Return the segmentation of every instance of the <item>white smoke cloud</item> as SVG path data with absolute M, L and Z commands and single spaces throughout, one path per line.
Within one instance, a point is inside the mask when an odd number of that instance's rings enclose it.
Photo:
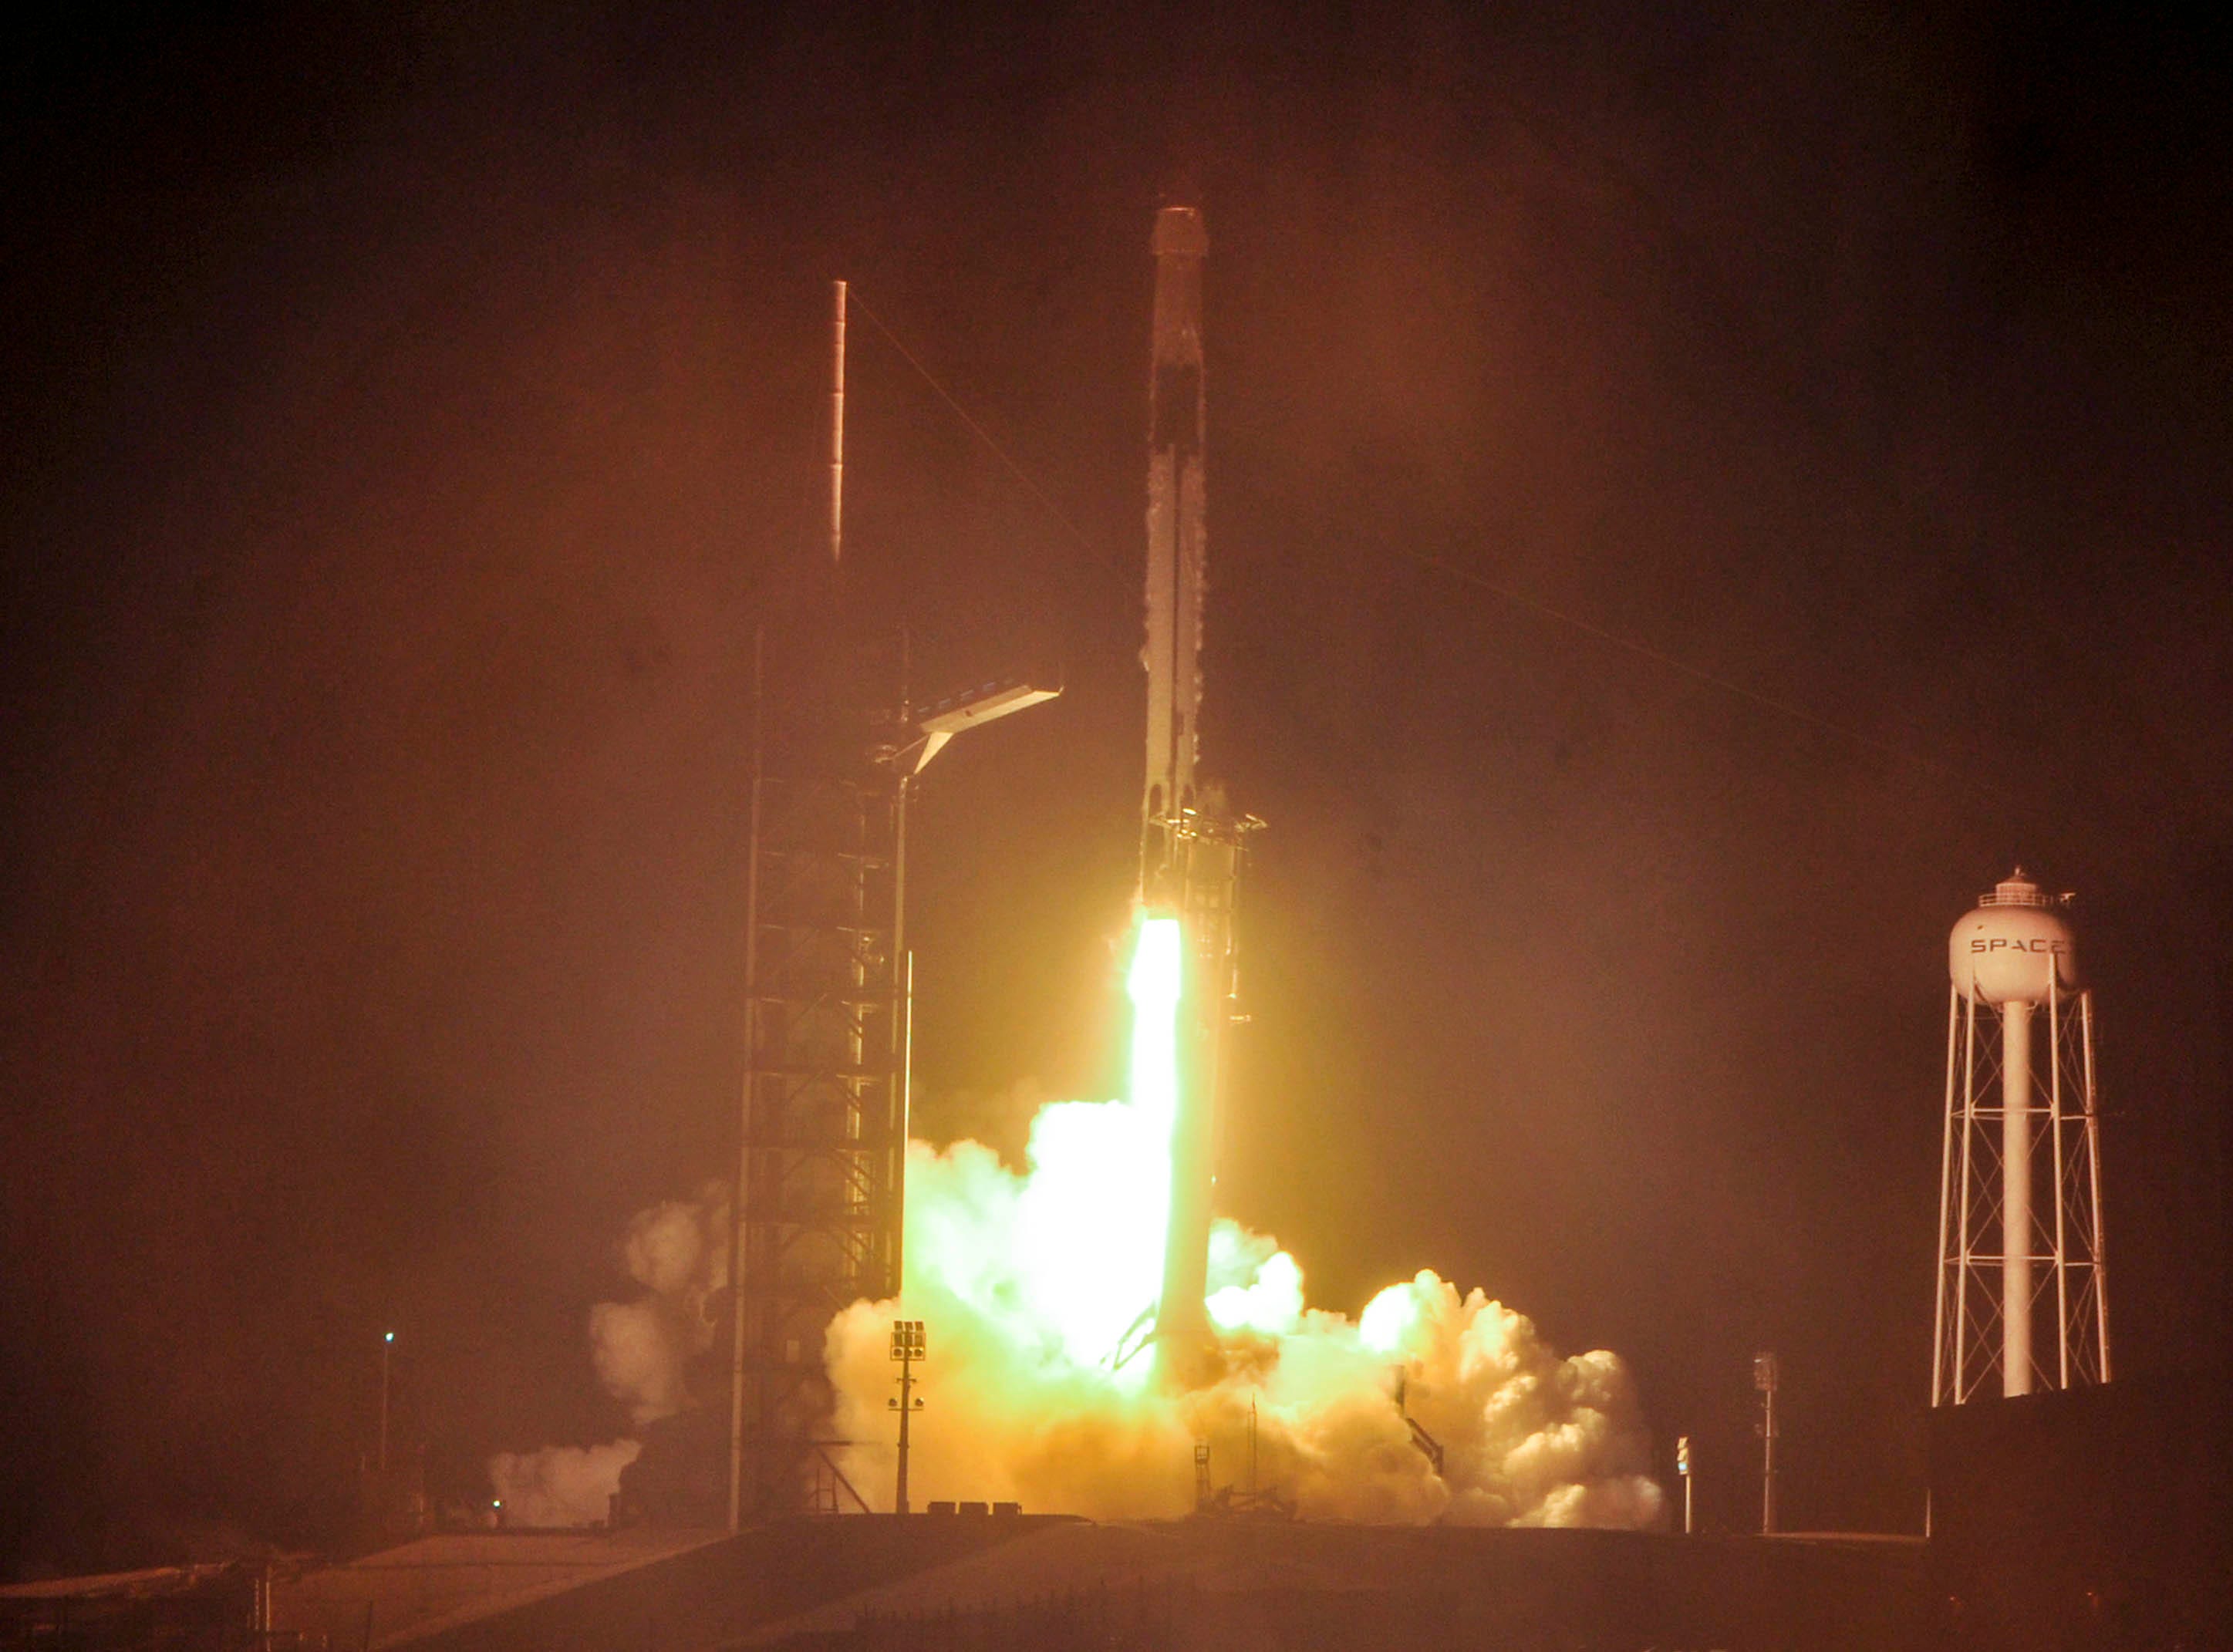
M 1209 1301 L 1225 1356 L 1225 1374 L 1208 1387 L 1178 1394 L 1158 1385 L 1147 1352 L 1116 1369 L 1108 1358 L 1154 1288 L 1162 1213 L 1100 1208 L 1115 1167 L 1159 1157 L 1154 1120 L 1122 1103 L 1050 1106 L 1034 1124 L 1026 1172 L 1017 1174 L 977 1142 L 909 1147 L 905 1280 L 898 1302 L 855 1304 L 831 1324 L 826 1355 L 839 1400 L 836 1434 L 859 1443 L 890 1439 L 889 1323 L 895 1316 L 925 1320 L 931 1345 L 910 1459 L 911 1499 L 1005 1499 L 1103 1518 L 1175 1516 L 1194 1506 L 1194 1441 L 1208 1440 L 1217 1483 L 1245 1482 L 1253 1445 L 1259 1485 L 1292 1499 L 1305 1517 L 1494 1525 L 1649 1526 L 1663 1519 L 1663 1493 L 1647 1474 L 1650 1441 L 1626 1367 L 1602 1350 L 1565 1359 L 1544 1343 L 1530 1320 L 1475 1291 L 1465 1296 L 1429 1271 L 1379 1293 L 1357 1321 L 1305 1306 L 1300 1268 L 1269 1239 L 1221 1220 L 1213 1231 Z M 849 1447 L 846 1474 L 866 1495 L 890 1497 L 893 1447 L 863 1443 Z M 1440 1474 L 1415 1441 L 1396 1396 L 1400 1376 L 1408 1411 L 1443 1447 Z
M 697 1200 L 667 1200 L 635 1216 L 621 1246 L 622 1260 L 644 1293 L 632 1303 L 600 1303 L 591 1309 L 589 1323 L 594 1369 L 607 1392 L 622 1403 L 639 1428 L 676 1414 L 691 1403 L 688 1380 L 690 1361 L 710 1347 L 715 1327 L 709 1304 L 727 1284 L 727 1196 L 719 1184 L 708 1184 Z
M 1152 1350 L 1137 1350 L 1141 1317 L 1160 1287 L 1169 1115 L 1128 1103 L 1059 1102 L 1037 1114 L 1022 1174 L 979 1142 L 908 1146 L 904 1288 L 897 1302 L 855 1303 L 832 1322 L 826 1347 L 849 1480 L 874 1500 L 890 1495 L 893 1376 L 886 1343 L 894 1317 L 924 1319 L 931 1344 L 910 1465 L 913 1497 L 1006 1500 L 1101 1518 L 1174 1516 L 1194 1506 L 1195 1442 L 1208 1442 L 1214 1482 L 1273 1490 L 1305 1516 L 1378 1522 L 1645 1527 L 1663 1520 L 1663 1493 L 1647 1474 L 1650 1444 L 1628 1369 L 1609 1351 L 1560 1356 L 1524 1315 L 1425 1271 L 1377 1294 L 1356 1320 L 1307 1306 L 1300 1268 L 1273 1239 L 1221 1219 L 1211 1230 L 1208 1306 L 1220 1337 L 1221 1375 L 1183 1393 L 1158 1381 Z M 698 1200 L 667 1201 L 638 1214 L 621 1244 L 621 1260 L 643 1292 L 633 1302 L 597 1304 L 589 1320 L 599 1381 L 641 1428 L 691 1407 L 690 1369 L 715 1333 L 709 1307 L 726 1287 L 729 1217 L 726 1189 L 709 1184 Z M 601 1521 L 637 1441 L 556 1448 L 492 1459 L 490 1474 L 515 1524 L 561 1525 Z M 1413 1434 L 1414 1421 L 1441 1447 L 1439 1470 Z
M 648 1296 L 629 1304 L 600 1303 L 591 1309 L 588 1324 L 593 1367 L 602 1388 L 626 1407 L 632 1421 L 640 1428 L 678 1412 L 687 1395 L 680 1317 L 659 1298 Z
M 725 1281 L 726 1267 L 726 1236 L 717 1224 L 726 1200 L 726 1190 L 713 1183 L 696 1201 L 667 1201 L 636 1214 L 621 1247 L 628 1274 L 654 1295 L 670 1298 L 702 1295 Z
M 635 1441 L 622 1440 L 607 1445 L 584 1447 L 555 1447 L 524 1454 L 498 1454 L 488 1464 L 492 1484 L 508 1525 L 522 1527 L 574 1527 L 602 1523 L 608 1517 L 612 1497 L 618 1492 L 622 1470 L 638 1455 L 641 1447 Z
M 1352 1331 L 1357 1345 L 1374 1357 L 1400 1360 L 1407 1377 L 1406 1409 L 1443 1446 L 1443 1480 L 1451 1498 L 1444 1518 L 1462 1524 L 1635 1527 L 1656 1524 L 1663 1513 L 1663 1493 L 1646 1473 L 1650 1443 L 1629 1373 L 1617 1356 L 1601 1350 L 1563 1359 L 1542 1342 L 1531 1321 L 1476 1290 L 1463 1297 L 1429 1270 L 1378 1294 Z M 1338 1320 L 1329 1329 L 1338 1339 L 1348 1327 Z
M 695 1200 L 668 1200 L 635 1216 L 620 1246 L 620 1260 L 643 1292 L 633 1301 L 597 1303 L 587 1318 L 592 1366 L 603 1389 L 623 1407 L 633 1426 L 642 1429 L 693 1405 L 689 1381 L 692 1361 L 711 1346 L 716 1328 L 712 1305 L 727 1285 L 729 1215 L 726 1189 L 710 1182 Z M 487 1465 L 492 1487 L 511 1525 L 583 1525 L 605 1521 L 621 1472 L 641 1450 L 639 1441 L 625 1439 L 600 1447 L 553 1446 L 532 1453 L 498 1454 Z

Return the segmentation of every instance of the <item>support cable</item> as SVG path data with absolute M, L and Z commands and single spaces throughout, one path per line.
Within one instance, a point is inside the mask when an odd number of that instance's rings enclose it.
M 1560 609 L 1436 555 L 1398 546 L 1397 554 L 1457 582 L 1482 589 L 1526 609 L 1730 694 L 1888 755 L 1924 766 L 1956 779 L 1976 780 L 1976 770 L 1963 768 L 1828 719 L 1794 703 L 1761 692 L 1697 667 L 1662 650 Z
M 855 290 L 851 302 L 965 426 L 991 452 L 1078 547 L 1087 552 L 1129 591 L 1132 583 L 1106 551 L 1072 522 L 1058 503 L 932 373 Z
M 1533 613 L 1736 697 L 1859 745 L 1970 784 L 1998 785 L 1976 764 L 1957 765 L 1827 719 L 1794 702 L 1749 687 L 1579 616 L 1566 612 L 1436 555 L 1399 545 L 1391 548 L 1400 556 L 1457 582 L 1483 590 Z M 992 453 L 1071 539 L 1129 592 L 1132 583 L 1103 547 L 1078 527 L 1031 473 L 962 404 L 854 289 L 850 301 L 963 425 Z

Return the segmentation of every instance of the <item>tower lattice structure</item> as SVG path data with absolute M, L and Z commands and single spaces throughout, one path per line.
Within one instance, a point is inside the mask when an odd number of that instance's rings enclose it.
M 2068 898 L 2044 894 L 2019 871 L 1983 898 L 1952 935 L 1932 1404 L 1959 1404 L 1990 1393 L 2011 1396 L 2108 1382 L 2111 1363 L 2093 992 L 2076 984 L 2070 931 L 2060 914 Z
M 865 719 L 831 715 L 844 696 L 808 693 L 800 726 L 757 739 L 752 794 L 744 1075 L 739 1108 L 731 1513 L 732 1525 L 863 1500 L 838 1468 L 832 1434 L 834 1396 L 823 1359 L 831 1318 L 852 1302 L 889 1298 L 899 1292 L 907 1131 L 908 983 L 903 921 L 907 779 L 873 758 Z

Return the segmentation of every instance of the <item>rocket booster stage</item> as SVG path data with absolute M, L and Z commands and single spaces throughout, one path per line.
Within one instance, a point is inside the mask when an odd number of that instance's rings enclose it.
M 1146 915 L 1179 918 L 1183 936 L 1182 996 L 1177 1010 L 1178 1085 L 1171 1148 L 1172 1180 L 1163 1283 L 1156 1316 L 1158 1356 L 1168 1376 L 1185 1383 L 1203 1376 L 1214 1346 L 1204 1304 L 1222 1048 L 1234 992 L 1234 915 L 1246 832 L 1261 823 L 1228 813 L 1216 787 L 1198 785 L 1195 774 L 1206 560 L 1202 268 L 1208 242 L 1198 211 L 1174 205 L 1159 212 L 1152 244 L 1156 261 L 1150 396 L 1145 611 L 1146 751 L 1139 899 Z
M 1202 604 L 1205 592 L 1204 387 L 1201 327 L 1202 266 L 1208 242 L 1197 211 L 1175 205 L 1158 213 L 1152 244 L 1156 263 L 1153 323 L 1143 664 L 1148 680 L 1140 894 L 1148 909 L 1176 911 L 1182 902 L 1182 856 L 1176 836 L 1195 799 Z

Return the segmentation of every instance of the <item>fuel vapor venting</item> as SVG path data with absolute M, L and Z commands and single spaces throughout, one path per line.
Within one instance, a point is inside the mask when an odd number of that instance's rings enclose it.
M 2049 895 L 2017 868 L 1956 924 L 1950 938 L 1950 987 L 1932 1403 L 1957 1405 L 1993 1389 L 2008 1396 L 2109 1381 L 2111 1371 L 2091 991 L 2080 985 L 2067 895 Z
M 1207 591 L 1206 398 L 1203 346 L 1203 271 L 1209 243 L 1198 210 L 1175 205 L 1159 211 L 1151 244 L 1156 263 L 1149 406 L 1145 602 L 1146 743 L 1138 900 L 1145 919 L 1177 920 L 1182 935 L 1169 1225 L 1164 1274 L 1156 1319 L 1158 1357 L 1168 1376 L 1198 1381 L 1215 1344 L 1205 1309 L 1217 1118 L 1226 1033 L 1234 1018 L 1236 972 L 1234 921 L 1247 833 L 1262 823 L 1228 809 L 1221 789 L 1197 777 L 1204 604 Z

